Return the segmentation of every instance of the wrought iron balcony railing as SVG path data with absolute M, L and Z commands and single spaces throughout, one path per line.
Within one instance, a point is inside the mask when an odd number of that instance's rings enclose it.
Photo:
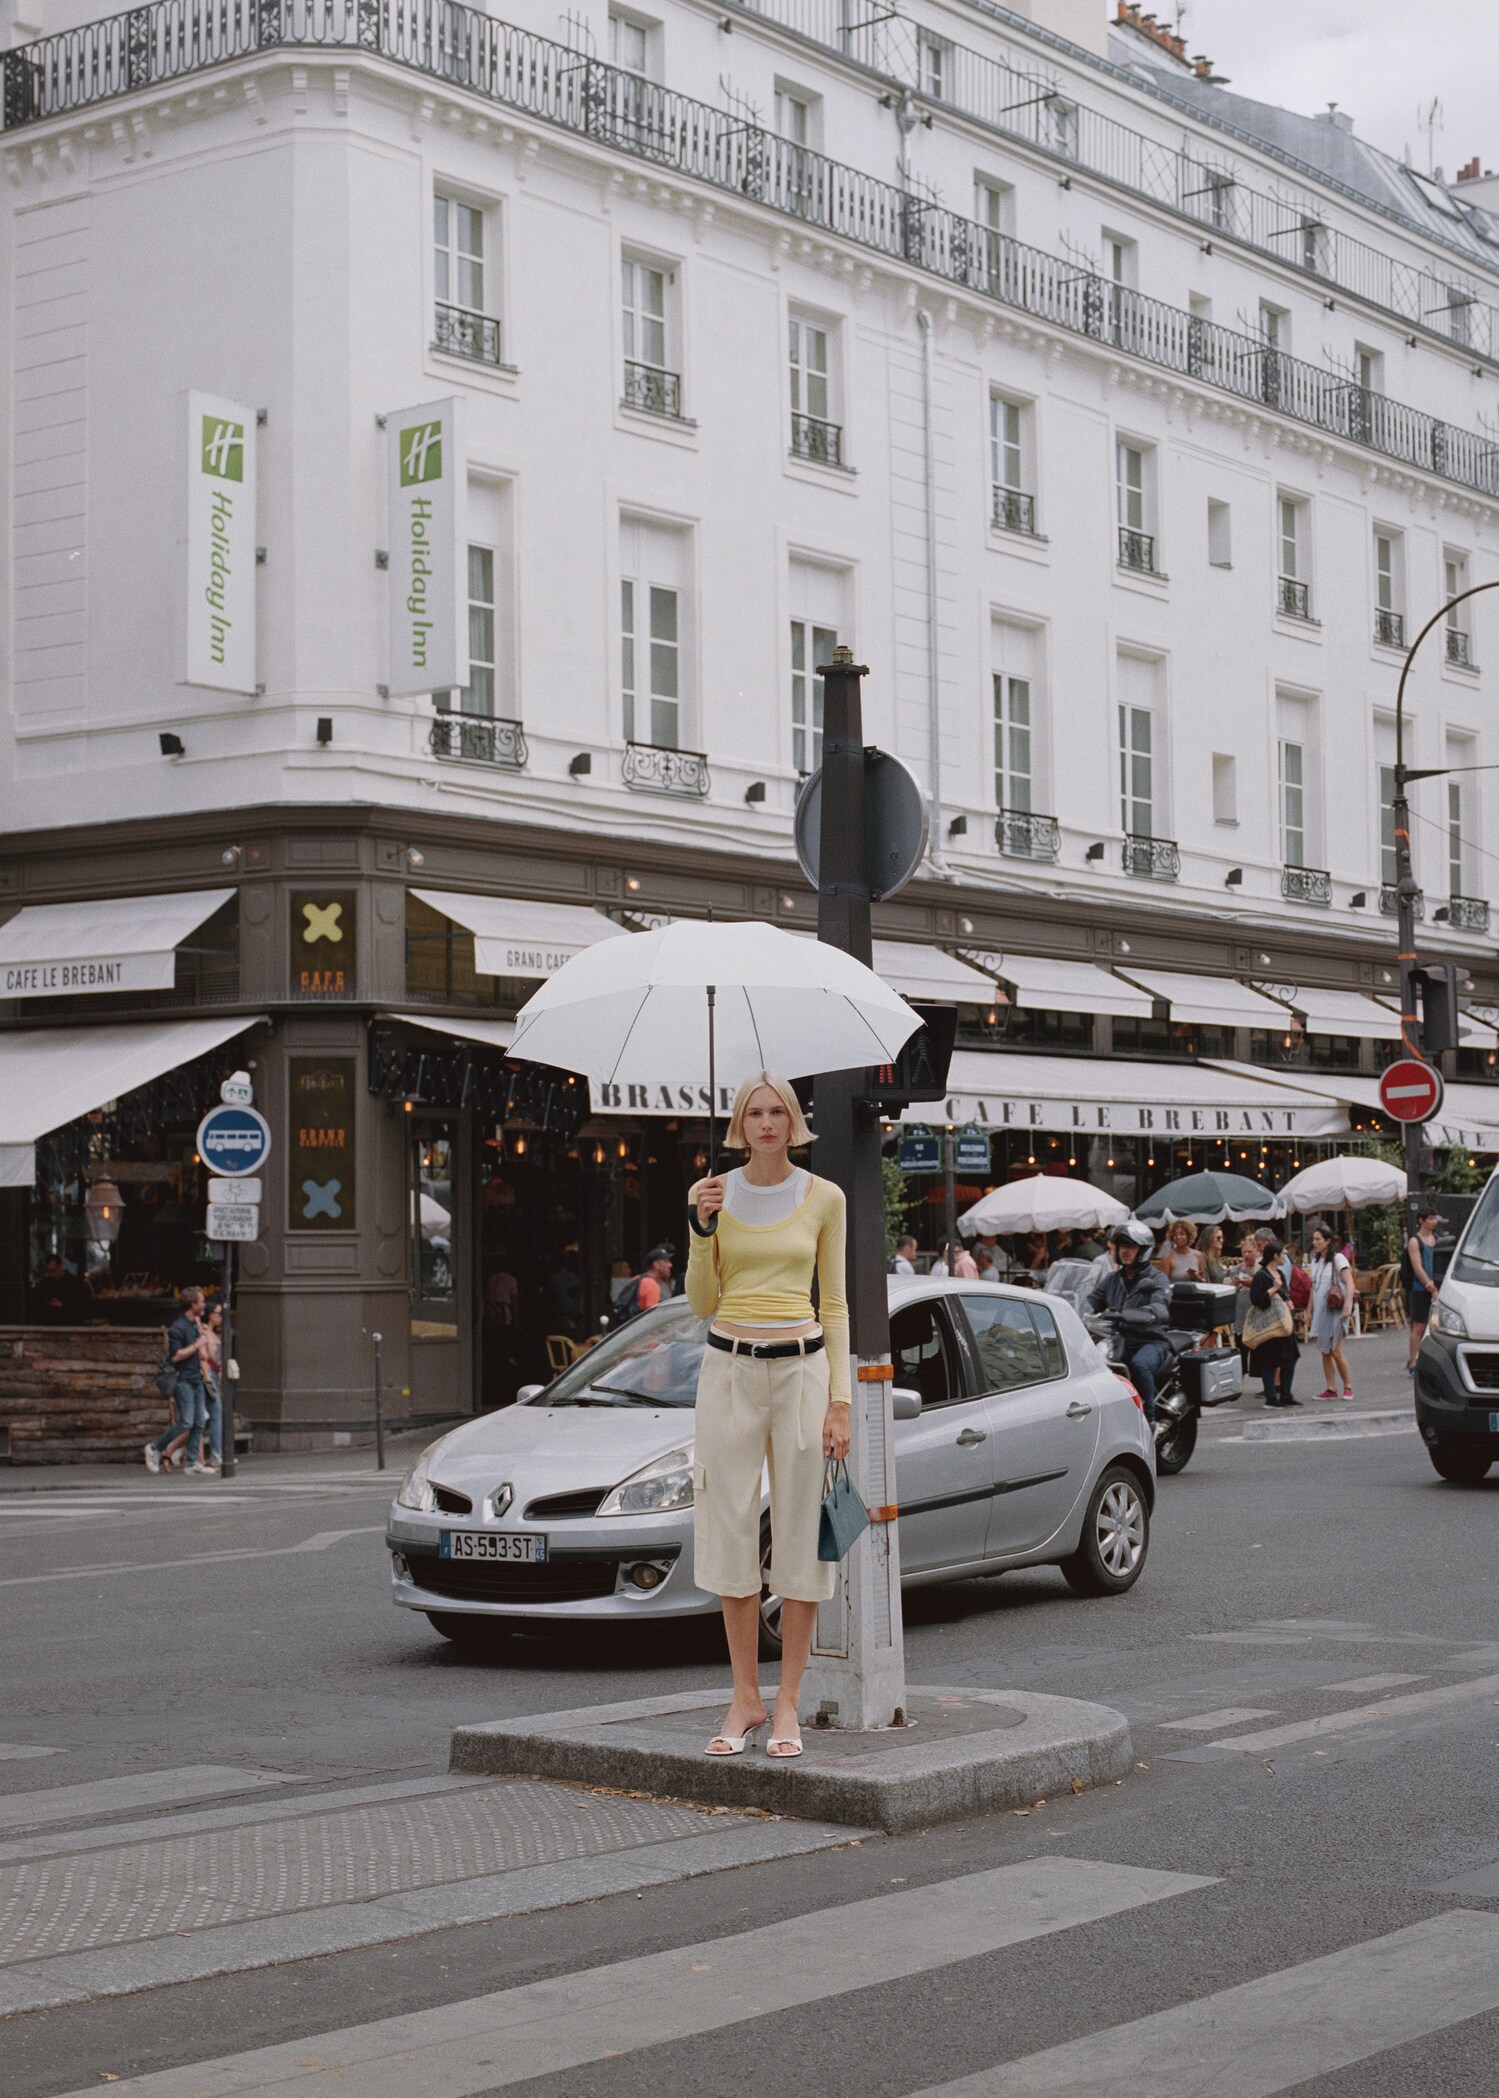
M 1404 648 L 1404 615 L 1400 612 L 1381 607 L 1375 610 L 1374 639 L 1377 644 L 1395 648 Z
M 794 455 L 825 464 L 842 465 L 841 425 L 794 412 L 791 419 L 791 449 Z
M 1154 535 L 1145 532 L 1122 526 L 1118 528 L 1118 561 L 1120 566 L 1140 573 L 1157 574 Z
M 632 741 L 626 745 L 622 776 L 626 785 L 639 791 L 702 799 L 709 793 L 711 782 L 706 754 Z
M 1303 621 L 1310 622 L 1309 599 L 1309 586 L 1306 582 L 1283 576 L 1278 579 L 1278 593 L 1277 608 L 1282 615 Z
M 1030 536 L 1036 536 L 1034 496 L 995 484 L 992 490 L 992 523 L 1000 530 Z
M 1382 914 L 1392 918 L 1398 915 L 1398 891 L 1395 883 L 1383 883 L 1379 891 L 1379 909 Z M 1418 889 L 1414 901 L 1414 915 L 1417 920 L 1425 920 L 1425 904 L 1424 893 Z
M 1332 901 L 1332 879 L 1329 871 L 1287 864 L 1282 867 L 1281 880 L 1281 895 L 1286 900 L 1327 907 Z
M 443 711 L 437 714 L 430 725 L 429 748 L 433 755 L 494 765 L 505 769 L 520 770 L 526 766 L 529 755 L 521 721 L 512 719 L 464 715 Z
M 1122 862 L 1125 873 L 1136 877 L 1162 881 L 1176 881 L 1180 873 L 1180 851 L 1176 841 L 1145 834 L 1127 834 L 1124 840 Z
M 1006 856 L 1044 862 L 1055 862 L 1060 850 L 1060 828 L 1058 818 L 1049 814 L 1002 808 L 996 820 L 995 833 L 997 846 Z
M 623 405 L 669 419 L 681 420 L 681 383 L 679 374 L 627 359 L 624 369 Z
M 1470 638 L 1467 632 L 1450 624 L 1445 631 L 1445 649 L 1446 659 L 1449 664 L 1467 668 L 1473 668 Z
M 451 0 L 148 0 L 144 5 L 0 53 L 0 126 L 7 132 L 253 57 L 308 49 L 373 55 L 458 91 L 596 141 L 805 223 L 1069 332 L 1244 400 L 1266 404 L 1266 346 L 1258 336 L 1233 331 L 1080 269 L 1075 257 L 1048 254 L 743 120 L 738 112 L 700 103 Z M 1486 495 L 1499 495 L 1499 444 L 1486 433 L 1462 429 L 1356 385 L 1323 367 L 1275 351 L 1275 412 Z M 1027 95 L 1020 102 L 1055 115 L 1055 97 Z
M 500 322 L 496 318 L 464 308 L 438 303 L 435 308 L 433 347 L 437 350 L 496 367 L 502 364 Z
M 1490 904 L 1485 900 L 1454 894 L 1447 899 L 1446 918 L 1454 929 L 1483 934 L 1488 932 L 1490 924 Z

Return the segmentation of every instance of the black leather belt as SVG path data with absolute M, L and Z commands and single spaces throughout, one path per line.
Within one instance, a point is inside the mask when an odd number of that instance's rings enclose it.
M 710 1331 L 707 1336 L 708 1346 L 736 1355 L 745 1355 L 758 1360 L 773 1360 L 813 1354 L 824 1349 L 825 1341 L 821 1334 L 802 1339 L 775 1343 L 754 1343 L 743 1339 L 726 1336 Z

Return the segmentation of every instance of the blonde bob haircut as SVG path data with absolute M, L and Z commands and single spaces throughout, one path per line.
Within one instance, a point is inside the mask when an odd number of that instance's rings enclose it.
M 730 1149 L 749 1150 L 744 1127 L 744 1116 L 751 1098 L 761 1087 L 770 1089 L 786 1108 L 790 1122 L 789 1146 L 804 1145 L 814 1140 L 814 1132 L 809 1128 L 792 1085 L 785 1077 L 763 1070 L 748 1077 L 740 1086 L 735 1097 L 725 1136 L 725 1146 Z

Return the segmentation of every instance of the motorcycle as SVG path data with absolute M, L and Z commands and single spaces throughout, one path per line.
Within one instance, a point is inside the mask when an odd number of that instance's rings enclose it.
M 1172 1316 L 1181 1320 L 1156 1336 L 1168 1347 L 1172 1359 L 1157 1376 L 1154 1430 L 1157 1475 L 1175 1476 L 1185 1469 L 1196 1448 L 1201 1410 L 1237 1399 L 1243 1391 L 1242 1364 L 1238 1349 L 1213 1345 L 1214 1330 L 1232 1321 L 1233 1293 L 1207 1285 L 1183 1283 L 1173 1285 Z M 1125 1354 L 1123 1321 L 1112 1313 L 1089 1313 L 1084 1318 L 1085 1327 L 1103 1346 L 1111 1368 L 1125 1383 L 1131 1383 Z M 1221 1299 L 1228 1298 L 1226 1318 Z

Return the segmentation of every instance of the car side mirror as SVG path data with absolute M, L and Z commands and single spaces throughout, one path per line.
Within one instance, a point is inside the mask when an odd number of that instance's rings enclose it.
M 911 1388 L 895 1387 L 892 1392 L 893 1418 L 897 1421 L 917 1419 L 921 1415 L 923 1406 L 922 1396 L 919 1391 Z
M 520 1387 L 516 1395 L 516 1404 L 528 1403 L 546 1389 L 545 1385 L 538 1383 L 530 1383 Z

